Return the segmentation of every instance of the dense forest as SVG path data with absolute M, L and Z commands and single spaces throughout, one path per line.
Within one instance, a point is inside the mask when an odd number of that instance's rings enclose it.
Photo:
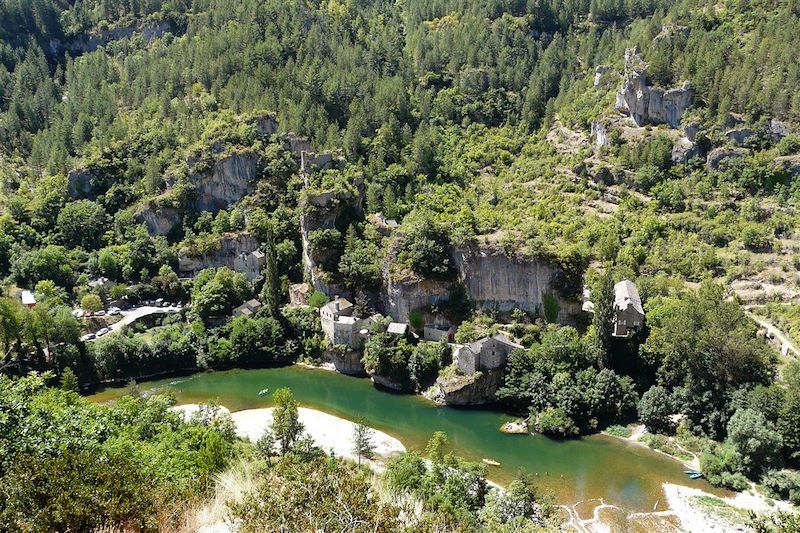
M 321 332 L 318 309 L 338 294 L 354 301 L 358 317 L 382 313 L 360 359 L 368 374 L 385 376 L 405 391 L 421 392 L 455 371 L 447 344 L 398 339 L 384 333 L 392 314 L 387 293 L 399 286 L 440 292 L 436 305 L 418 305 L 405 320 L 418 334 L 431 316 L 446 317 L 460 345 L 503 331 L 524 346 L 511 354 L 495 399 L 508 411 L 533 421 L 540 432 L 568 438 L 641 421 L 649 428 L 648 445 L 675 454 L 695 452 L 709 481 L 741 491 L 755 481 L 772 497 L 800 502 L 800 369 L 766 342 L 751 316 L 770 320 L 800 344 L 800 244 L 797 209 L 800 191 L 800 2 L 557 0 L 0 0 L 0 373 L 0 405 L 15 405 L 17 419 L 0 419 L 4 438 L 48 412 L 66 426 L 47 429 L 76 440 L 89 428 L 94 436 L 68 452 L 31 453 L 46 442 L 1 441 L 21 461 L 0 463 L 0 476 L 15 488 L 28 467 L 46 472 L 81 464 L 103 486 L 132 495 L 130 508 L 102 508 L 111 523 L 134 520 L 140 529 L 156 529 L 166 501 L 203 493 L 243 445 L 226 428 L 200 422 L 182 423 L 166 413 L 168 400 L 127 399 L 112 406 L 89 406 L 73 394 L 49 389 L 67 378 L 70 391 L 176 372 L 318 362 L 336 350 Z M 470 252 L 552 267 L 551 291 L 536 311 L 483 306 L 468 291 L 456 259 Z M 394 466 L 417 473 L 415 480 L 383 481 L 432 504 L 426 520 L 500 532 L 484 504 L 433 494 L 430 486 L 452 469 L 482 477 L 453 456 L 429 465 L 409 455 Z M 299 476 L 349 476 L 357 489 L 372 494 L 374 481 L 359 470 L 311 454 L 306 462 L 320 472 L 299 471 L 291 458 L 267 467 L 265 477 L 293 486 Z M 107 308 L 158 301 L 182 303 L 180 313 L 95 340 L 87 336 L 111 323 Z M 644 306 L 646 324 L 628 339 L 612 338 L 614 283 L 625 277 L 637 282 Z M 37 531 L 103 526 L 76 515 L 68 525 L 45 515 L 20 517 L 25 500 L 0 500 L 0 527 Z M 673 122 L 653 119 L 654 95 L 637 123 L 620 87 L 643 80 L 667 102 L 691 98 Z M 263 252 L 265 266 L 252 278 L 219 258 L 250 240 Z M 99 457 L 131 470 L 141 460 L 149 464 L 124 486 L 102 474 Z M 292 284 L 312 284 L 309 307 L 285 306 Z M 588 292 L 595 312 L 559 319 Z M 539 498 L 524 478 L 515 486 L 524 507 Z M 154 466 L 161 460 L 196 465 L 177 476 Z M 252 316 L 230 316 L 254 297 L 264 306 Z M 145 496 L 132 484 L 156 479 L 159 492 Z M 250 516 L 254 529 L 270 527 L 272 516 Z M 370 513 L 393 513 L 380 501 L 368 500 Z M 14 498 L 35 497 L 31 484 L 20 487 Z M 33 293 L 35 307 L 20 301 L 23 289 Z M 176 442 L 186 457 L 169 455 Z

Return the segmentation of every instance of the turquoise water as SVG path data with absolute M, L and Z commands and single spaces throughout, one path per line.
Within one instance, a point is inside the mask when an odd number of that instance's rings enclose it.
M 289 387 L 301 405 L 322 410 L 351 420 L 363 415 L 369 425 L 397 437 L 410 449 L 422 449 L 434 431 L 443 431 L 448 435 L 453 452 L 473 460 L 490 458 L 501 463 L 501 467 L 489 467 L 489 478 L 500 483 L 508 483 L 521 468 L 538 475 L 542 486 L 553 491 L 559 503 L 570 503 L 592 498 L 603 498 L 605 502 L 633 511 L 650 511 L 665 508 L 661 485 L 665 481 L 713 491 L 706 482 L 689 480 L 679 462 L 641 446 L 612 437 L 599 435 L 569 440 L 558 440 L 539 435 L 511 435 L 500 433 L 499 428 L 510 416 L 499 412 L 483 409 L 460 409 L 435 405 L 415 395 L 397 394 L 376 389 L 370 380 L 350 377 L 333 372 L 294 366 L 281 368 L 204 373 L 185 378 L 173 378 L 139 385 L 143 389 L 166 389 L 175 393 L 180 403 L 196 403 L 215 399 L 233 411 L 270 406 L 271 394 L 277 387 Z M 121 396 L 123 389 L 108 389 L 90 397 L 94 401 L 106 401 Z M 270 394 L 259 398 L 258 391 L 269 388 Z

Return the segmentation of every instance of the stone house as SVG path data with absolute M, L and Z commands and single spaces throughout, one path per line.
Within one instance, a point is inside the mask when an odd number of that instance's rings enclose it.
M 429 325 L 425 325 L 423 331 L 423 340 L 433 342 L 437 342 L 444 338 L 449 342 L 453 341 L 455 330 L 454 326 L 448 326 L 431 324 Z
M 308 305 L 308 303 L 311 292 L 308 283 L 298 283 L 296 284 L 292 284 L 289 289 L 289 299 L 290 305 L 297 306 L 303 306 Z
M 262 303 L 256 299 L 251 299 L 234 309 L 233 316 L 245 316 L 251 318 L 255 315 L 257 311 L 261 309 Z
M 471 375 L 478 371 L 499 369 L 505 366 L 509 356 L 515 349 L 523 349 L 523 346 L 512 341 L 510 337 L 504 333 L 497 334 L 459 347 L 455 353 L 455 357 L 458 369 L 463 375 Z
M 614 329 L 612 335 L 615 337 L 629 337 L 633 331 L 642 325 L 645 316 L 638 290 L 634 283 L 627 279 L 624 279 L 614 286 L 615 299 L 614 300 Z
M 360 330 L 362 329 L 361 322 L 358 318 L 353 316 L 354 309 L 354 305 L 346 299 L 337 297 L 332 301 L 323 306 L 320 310 L 321 327 L 328 341 L 333 345 L 344 345 L 352 349 L 357 349 L 361 344 Z
M 241 252 L 238 256 L 234 258 L 233 265 L 234 271 L 242 273 L 249 282 L 252 282 L 260 276 L 266 264 L 265 254 L 261 250 L 256 250 L 251 252 Z

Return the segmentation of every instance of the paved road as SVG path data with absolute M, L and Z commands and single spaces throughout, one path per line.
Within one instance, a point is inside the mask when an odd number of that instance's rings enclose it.
M 112 332 L 121 330 L 126 326 L 135 322 L 141 318 L 151 315 L 160 315 L 170 313 L 176 313 L 181 310 L 176 307 L 155 307 L 148 305 L 147 305 L 128 311 L 123 311 L 120 313 L 122 316 L 122 320 L 110 325 L 109 328 Z

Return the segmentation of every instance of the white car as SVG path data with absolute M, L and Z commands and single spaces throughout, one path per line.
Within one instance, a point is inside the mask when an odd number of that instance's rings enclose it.
M 80 340 L 84 342 L 95 339 L 96 335 L 94 333 L 90 333 L 86 335 L 85 335 L 80 338 Z
M 107 312 L 107 314 L 111 316 L 115 316 L 121 314 L 121 309 L 117 307 L 110 307 Z
M 96 336 L 99 337 L 107 334 L 111 331 L 110 328 L 109 328 L 106 327 L 101 329 L 96 332 Z
M 105 316 L 106 314 L 107 313 L 103 310 L 101 310 L 94 313 L 94 316 Z

